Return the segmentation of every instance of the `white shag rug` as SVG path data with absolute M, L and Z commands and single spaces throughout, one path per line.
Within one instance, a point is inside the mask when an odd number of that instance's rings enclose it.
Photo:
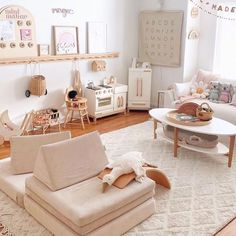
M 126 233 L 127 236 L 141 235 L 154 236 L 197 236 L 213 235 L 219 229 L 236 216 L 236 155 L 234 152 L 234 158 L 231 169 L 227 167 L 227 158 L 224 156 L 212 156 L 191 151 L 181 148 L 178 151 L 178 158 L 173 158 L 173 145 L 161 139 L 153 140 L 153 121 L 148 121 L 143 123 L 101 135 L 103 143 L 105 144 L 108 157 L 115 158 L 129 151 L 138 151 L 143 152 L 144 158 L 156 165 L 168 175 L 173 188 L 169 190 L 157 185 L 155 197 L 156 203 L 156 214 Z M 0 222 L 7 226 L 12 235 L 21 236 L 46 236 L 51 235 L 48 231 L 33 219 L 26 211 L 19 207 L 4 194 L 0 191 Z

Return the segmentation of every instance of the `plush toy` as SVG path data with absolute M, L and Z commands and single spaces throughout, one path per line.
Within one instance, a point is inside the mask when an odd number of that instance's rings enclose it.
M 233 87 L 232 85 L 228 83 L 223 83 L 225 84 L 221 84 L 220 89 L 219 101 L 225 103 L 230 103 L 232 101 Z
M 198 81 L 200 82 L 196 82 L 192 85 L 190 90 L 193 97 L 195 98 L 199 98 L 203 99 L 207 97 L 209 94 L 209 89 L 206 87 L 209 85 L 203 83 L 205 82 L 202 81 Z
M 216 81 L 211 81 L 209 85 L 210 88 L 209 93 L 209 97 L 208 97 L 210 101 L 214 102 L 218 102 L 219 98 L 220 88 L 220 83 Z
M 107 165 L 107 168 L 109 168 L 113 170 L 108 174 L 104 175 L 102 180 L 103 182 L 103 191 L 105 191 L 107 187 L 112 185 L 119 176 L 133 172 L 135 172 L 136 175 L 135 180 L 141 183 L 146 175 L 145 169 L 143 167 L 146 163 L 145 159 L 143 159 L 142 154 L 141 152 L 137 152 L 133 151 L 134 152 L 129 152 L 123 155 L 118 159 L 114 161 Z

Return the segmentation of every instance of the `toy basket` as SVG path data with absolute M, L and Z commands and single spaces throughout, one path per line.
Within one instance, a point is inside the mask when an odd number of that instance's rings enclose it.
M 210 107 L 208 103 L 203 103 L 197 107 L 196 112 L 196 116 L 201 120 L 206 121 L 211 120 L 214 112 L 211 107 Z
M 25 94 L 27 98 L 28 97 L 31 95 L 34 95 L 39 96 L 46 95 L 47 93 L 46 84 L 46 80 L 44 76 L 42 75 L 36 75 L 32 76 L 29 87 L 29 90 L 26 90 Z

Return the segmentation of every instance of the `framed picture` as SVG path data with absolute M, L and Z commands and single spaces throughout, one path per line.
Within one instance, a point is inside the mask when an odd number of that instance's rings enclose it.
M 20 29 L 21 40 L 24 41 L 31 41 L 32 40 L 32 36 L 31 29 Z
M 87 23 L 88 31 L 88 53 L 103 53 L 107 51 L 107 27 L 106 23 L 102 22 L 89 22 Z
M 55 53 L 56 55 L 71 54 L 75 54 L 79 53 L 78 40 L 78 28 L 74 26 L 54 26 L 54 39 Z
M 39 44 L 38 47 L 38 55 L 41 56 L 45 55 L 49 55 L 49 45 L 47 44 Z

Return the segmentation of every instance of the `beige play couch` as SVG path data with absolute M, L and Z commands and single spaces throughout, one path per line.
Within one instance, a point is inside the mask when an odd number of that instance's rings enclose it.
M 29 213 L 50 231 L 56 235 L 120 235 L 127 231 L 144 220 L 155 212 L 155 203 L 153 197 L 155 183 L 147 177 L 143 183 L 132 182 L 125 189 L 110 188 L 108 192 L 102 194 L 102 184 L 97 175 L 105 166 L 108 162 L 105 152 L 98 133 L 94 132 L 74 139 L 68 139 L 70 135 L 66 134 L 61 139 L 62 141 L 57 140 L 46 145 L 39 147 L 39 151 L 36 160 L 35 156 L 30 157 L 29 152 L 25 153 L 28 157 L 31 164 L 22 165 L 23 157 L 23 152 L 18 159 L 19 163 L 15 162 L 18 156 L 11 158 L 1 161 L 0 168 L 5 169 L 4 175 L 0 174 L 0 188 L 19 204 L 25 207 Z M 29 172 L 33 164 L 33 173 L 23 174 L 19 172 Z M 14 150 L 14 141 L 11 142 Z M 37 146 L 32 145 L 35 151 Z M 26 190 L 25 187 L 25 178 L 26 180 Z M 13 175 L 17 173 L 20 175 Z

